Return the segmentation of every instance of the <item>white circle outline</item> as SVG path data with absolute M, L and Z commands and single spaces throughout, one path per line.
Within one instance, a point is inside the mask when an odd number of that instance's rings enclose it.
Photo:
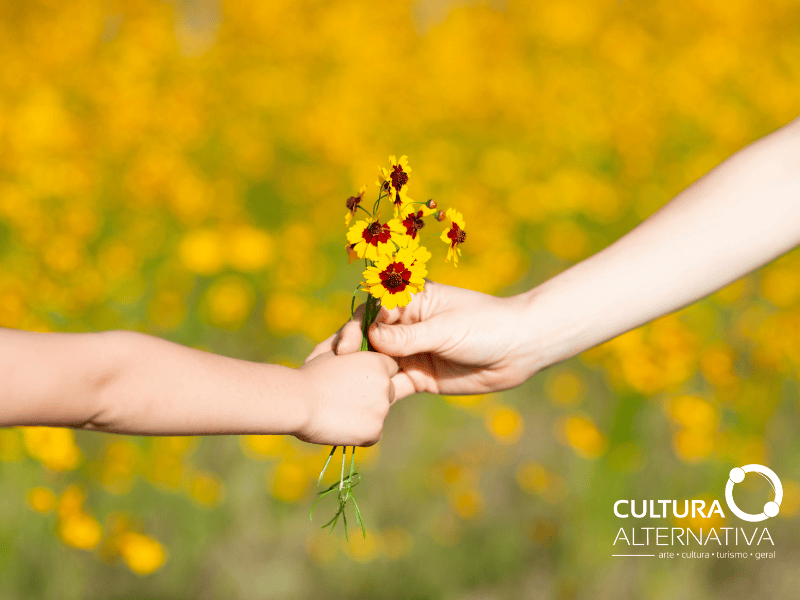
M 759 473 L 769 481 L 775 492 L 775 496 L 774 503 L 779 507 L 782 501 L 783 493 L 781 481 L 775 473 L 770 469 L 761 465 L 755 464 L 749 464 L 739 468 L 746 473 L 753 472 Z M 759 522 L 770 518 L 765 512 L 755 515 L 745 512 L 738 508 L 733 499 L 732 493 L 735 482 L 729 478 L 727 482 L 725 493 L 726 501 L 731 511 L 738 517 L 743 520 L 750 522 Z

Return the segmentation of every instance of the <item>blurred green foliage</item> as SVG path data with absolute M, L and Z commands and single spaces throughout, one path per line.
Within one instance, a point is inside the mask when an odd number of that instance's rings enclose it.
M 407 154 L 414 170 L 413 191 L 462 210 L 471 235 L 458 269 L 429 263 L 433 280 L 506 295 L 527 289 L 612 242 L 729 154 L 796 116 L 800 6 L 791 0 L 453 2 L 446 0 L 377 3 L 343 0 L 61 2 L 0 0 L 0 326 L 45 331 L 138 330 L 233 357 L 294 365 L 346 318 L 358 271 L 344 267 L 344 200 L 373 179 L 389 154 Z M 794 252 L 711 297 L 548 370 L 511 393 L 459 398 L 412 397 L 393 408 L 379 446 L 359 452 L 367 540 L 323 533 L 306 518 L 326 450 L 283 438 L 143 439 L 38 428 L 0 430 L 0 599 L 199 598 L 739 598 L 796 596 L 800 459 L 797 370 L 800 360 L 800 255 Z M 759 562 L 627 562 L 610 556 L 619 521 L 611 513 L 615 499 L 721 497 L 729 468 L 750 462 L 766 463 L 782 477 L 786 496 L 772 530 L 778 558 Z

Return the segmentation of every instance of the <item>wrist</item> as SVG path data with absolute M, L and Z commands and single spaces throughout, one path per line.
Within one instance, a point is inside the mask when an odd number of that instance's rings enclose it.
M 550 366 L 580 353 L 593 345 L 587 333 L 592 328 L 587 318 L 581 318 L 580 311 L 571 311 L 567 303 L 568 299 L 559 290 L 558 281 L 551 280 L 529 291 L 512 298 L 514 308 L 519 324 L 516 332 L 522 356 L 521 360 L 528 377 Z
M 536 312 L 530 292 L 501 299 L 504 317 L 510 325 L 508 332 L 507 356 L 509 365 L 519 372 L 521 381 L 525 381 L 547 366 L 539 338 L 538 325 L 536 321 Z
M 287 434 L 292 435 L 302 440 L 307 440 L 313 430 L 320 404 L 320 391 L 315 377 L 309 370 L 306 364 L 293 370 L 293 376 L 296 382 L 297 390 L 296 396 L 298 401 L 288 420 L 289 430 Z

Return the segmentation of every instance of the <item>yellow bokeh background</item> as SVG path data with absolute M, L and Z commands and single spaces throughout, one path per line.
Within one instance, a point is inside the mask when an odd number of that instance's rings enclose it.
M 242 359 L 295 366 L 345 320 L 360 273 L 343 252 L 345 200 L 374 179 L 390 154 L 408 155 L 413 172 L 409 194 L 462 212 L 469 236 L 457 269 L 445 264 L 443 248 L 433 246 L 432 280 L 507 296 L 530 288 L 611 243 L 733 152 L 798 116 L 800 5 L 788 0 L 653 1 L 617 0 L 417 0 L 376 4 L 349 0 L 36 1 L 0 3 L 0 327 L 71 332 L 130 329 Z M 526 598 L 664 597 L 707 598 L 793 597 L 791 556 L 798 546 L 799 471 L 800 255 L 795 251 L 694 305 L 639 328 L 540 374 L 515 391 L 483 396 L 408 398 L 393 408 L 378 446 L 356 452 L 363 480 L 356 489 L 368 536 L 318 533 L 331 507 L 320 503 L 310 524 L 307 516 L 327 451 L 289 438 L 127 438 L 61 429 L 0 429 L 0 598 L 202 597 L 251 598 L 369 597 Z M 729 469 L 752 461 L 771 466 L 782 478 L 786 497 L 772 532 L 780 557 L 771 563 L 622 566 L 609 555 L 618 523 L 611 508 L 617 498 L 721 498 Z

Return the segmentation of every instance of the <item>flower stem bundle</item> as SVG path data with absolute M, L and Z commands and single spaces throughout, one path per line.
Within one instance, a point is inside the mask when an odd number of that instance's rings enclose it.
M 420 232 L 426 225 L 427 217 L 439 222 L 447 221 L 446 228 L 439 237 L 448 247 L 446 262 L 452 259 L 455 266 L 461 253 L 461 246 L 466 240 L 465 223 L 461 214 L 454 209 L 437 210 L 437 203 L 432 199 L 425 202 L 413 201 L 407 193 L 411 170 L 404 155 L 398 160 L 393 154 L 389 159 L 389 169 L 379 167 L 378 196 L 370 210 L 362 206 L 367 186 L 362 186 L 358 194 L 347 199 L 345 221 L 348 227 L 346 249 L 349 261 L 364 260 L 363 281 L 354 292 L 351 304 L 351 320 L 354 316 L 355 302 L 359 290 L 368 293 L 364 309 L 361 351 L 373 350 L 368 339 L 369 328 L 376 319 L 382 307 L 390 309 L 407 306 L 412 300 L 413 295 L 423 291 L 427 272 L 426 265 L 432 254 L 421 244 Z M 319 493 L 312 507 L 310 518 L 316 505 L 323 497 L 338 491 L 338 511 L 322 528 L 330 527 L 331 533 L 341 518 L 347 536 L 346 506 L 352 500 L 356 521 L 366 537 L 366 529 L 352 490 L 360 481 L 360 475 L 355 469 L 355 446 L 351 449 L 349 475 L 345 476 L 347 447 L 343 447 L 340 480 Z M 393 211 L 393 216 L 385 221 L 381 219 L 381 205 L 384 198 Z M 319 484 L 338 447 L 334 445 L 319 477 Z M 350 226 L 356 215 L 364 217 Z

